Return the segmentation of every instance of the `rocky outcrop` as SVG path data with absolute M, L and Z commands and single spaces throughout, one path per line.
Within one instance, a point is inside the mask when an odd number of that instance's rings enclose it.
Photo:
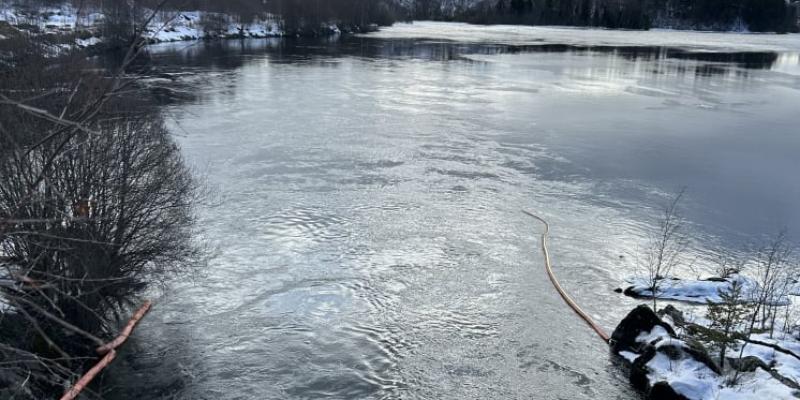
M 713 359 L 708 353 L 706 349 L 696 341 L 684 342 L 688 345 L 682 349 L 684 353 L 693 359 L 703 364 L 709 369 L 717 374 L 722 374 L 722 369 Z
M 613 332 L 611 338 L 611 348 L 612 352 L 617 353 L 621 351 L 630 351 L 636 353 L 640 353 L 646 343 L 637 342 L 637 338 L 644 332 L 651 332 L 655 326 L 660 326 L 666 330 L 670 335 L 674 337 L 675 333 L 672 327 L 668 324 L 662 321 L 652 309 L 646 305 L 639 305 L 624 318 Z
M 679 339 L 670 325 L 661 320 L 657 314 L 646 305 L 640 305 L 625 317 L 612 334 L 611 350 L 617 354 L 624 354 L 624 358 L 630 362 L 630 381 L 633 386 L 643 391 L 649 400 L 694 400 L 675 390 L 664 376 L 668 376 L 670 371 L 663 371 L 664 362 L 669 364 L 669 370 L 684 368 L 707 368 L 711 374 L 720 374 L 721 370 L 700 344 Z M 677 310 L 665 310 L 661 315 L 670 314 L 672 319 L 682 318 Z
M 674 307 L 674 306 L 670 304 L 657 312 L 657 315 L 662 318 L 665 316 L 668 316 L 676 326 L 682 326 L 685 324 L 685 320 L 683 312 Z

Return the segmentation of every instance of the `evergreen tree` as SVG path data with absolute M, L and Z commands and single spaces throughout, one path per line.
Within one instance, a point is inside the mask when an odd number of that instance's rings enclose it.
M 725 362 L 725 357 L 727 349 L 736 342 L 737 338 L 743 335 L 740 331 L 745 323 L 751 311 L 751 307 L 743 300 L 743 288 L 740 280 L 733 280 L 729 290 L 724 290 L 720 289 L 719 294 L 722 302 L 716 303 L 708 302 L 707 314 L 706 316 L 711 322 L 708 330 L 704 330 L 699 337 L 712 343 L 720 350 L 719 354 L 720 366 L 724 368 Z

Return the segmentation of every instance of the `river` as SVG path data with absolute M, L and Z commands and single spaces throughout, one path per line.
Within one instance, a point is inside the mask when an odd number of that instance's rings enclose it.
M 152 84 L 164 102 L 163 109 L 185 155 L 212 193 L 199 209 L 200 235 L 214 251 L 206 267 L 154 294 L 155 305 L 105 383 L 116 388 L 109 398 L 247 399 L 290 398 L 391 399 L 638 399 L 606 347 L 563 303 L 545 276 L 538 235 L 543 227 L 520 211 L 527 209 L 550 221 L 553 267 L 566 289 L 608 330 L 637 302 L 612 291 L 622 279 L 636 272 L 636 257 L 665 200 L 685 185 L 685 231 L 692 237 L 693 270 L 704 268 L 714 249 L 741 247 L 784 226 L 800 231 L 800 37 L 663 31 L 640 32 L 419 22 L 397 25 L 369 35 L 322 39 L 251 40 L 159 45 L 151 49 Z

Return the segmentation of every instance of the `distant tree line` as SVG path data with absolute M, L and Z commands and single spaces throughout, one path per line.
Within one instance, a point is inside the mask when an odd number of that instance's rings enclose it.
M 256 17 L 269 15 L 278 18 L 288 33 L 316 33 L 324 24 L 335 24 L 346 30 L 364 31 L 375 25 L 390 25 L 400 19 L 427 19 L 457 21 L 485 24 L 503 23 L 512 24 L 588 26 L 628 29 L 648 29 L 652 27 L 691 29 L 726 30 L 745 28 L 755 32 L 792 32 L 798 30 L 798 13 L 800 0 L 385 0 L 166 0 L 69 0 L 77 7 L 102 8 L 105 14 L 115 20 L 128 18 L 127 29 L 138 25 L 133 19 L 146 8 L 159 7 L 166 10 L 181 11 L 194 10 L 224 13 L 243 23 L 248 23 Z M 30 0 L 26 3 L 42 5 L 55 5 L 63 0 Z
M 797 30 L 797 6 L 782 0 L 485 0 L 475 1 L 443 0 L 414 0 L 410 13 L 416 19 L 455 20 L 476 23 L 500 23 L 542 25 L 596 26 L 614 28 L 641 29 L 656 27 L 726 30 L 744 27 L 752 31 L 761 32 L 765 31 L 788 32 Z

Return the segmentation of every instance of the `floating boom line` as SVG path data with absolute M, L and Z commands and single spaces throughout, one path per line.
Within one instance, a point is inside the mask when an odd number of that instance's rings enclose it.
M 148 300 L 136 311 L 119 335 L 112 341 L 100 346 L 96 349 L 97 353 L 104 356 L 71 387 L 59 400 L 74 400 L 93 379 L 106 367 L 113 361 L 117 354 L 116 349 L 124 343 L 132 333 L 133 330 L 139 322 L 151 308 L 152 303 Z
M 580 307 L 567 293 L 560 284 L 555 275 L 552 269 L 551 261 L 547 245 L 547 240 L 549 232 L 549 223 L 542 218 L 526 210 L 522 210 L 523 213 L 539 221 L 544 225 L 545 229 L 541 234 L 541 246 L 544 256 L 545 268 L 550 280 L 555 288 L 566 303 L 591 327 L 604 342 L 610 343 L 610 338 L 603 328 L 601 327 L 584 311 Z

